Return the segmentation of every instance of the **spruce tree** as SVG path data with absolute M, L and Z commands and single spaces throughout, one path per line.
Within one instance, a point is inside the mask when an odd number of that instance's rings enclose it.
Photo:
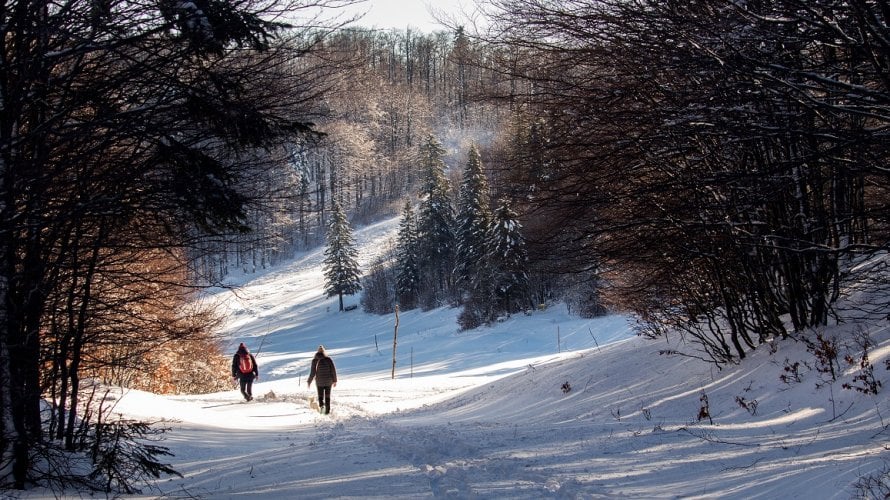
M 501 199 L 494 216 L 494 222 L 491 229 L 491 253 L 489 258 L 494 270 L 494 290 L 500 301 L 499 307 L 503 311 L 509 313 L 515 312 L 531 305 L 529 294 L 529 282 L 527 270 L 527 251 L 524 237 L 521 232 L 522 227 L 515 213 L 511 208 L 507 199 Z
M 325 281 L 325 292 L 327 297 L 338 296 L 339 300 L 339 310 L 344 311 L 343 295 L 351 295 L 361 291 L 360 272 L 357 260 L 357 254 L 350 226 L 342 209 L 339 204 L 335 203 L 332 210 L 332 218 L 327 237 L 328 241 L 323 266 Z
M 415 216 L 410 202 L 406 202 L 403 210 L 397 242 L 397 281 L 396 285 L 397 295 L 400 305 L 403 310 L 411 309 L 415 306 L 420 282 L 420 260 L 418 254 L 418 237 L 416 229 Z
M 454 266 L 455 220 L 448 180 L 445 175 L 445 164 L 443 160 L 445 151 L 431 134 L 420 148 L 420 162 L 422 170 L 422 186 L 420 195 L 421 199 L 417 225 L 420 271 L 425 286 L 432 289 L 429 294 L 433 303 L 443 297 L 439 293 L 448 293 L 451 288 L 451 275 Z M 424 304 L 433 307 L 437 303 Z
M 476 147 L 472 146 L 468 155 L 468 160 L 463 175 L 459 196 L 457 224 L 457 252 L 455 273 L 465 309 L 459 320 L 463 328 L 471 328 L 494 319 L 494 310 L 492 300 L 493 289 L 491 268 L 488 261 L 491 247 L 490 234 L 490 227 L 492 219 L 488 198 L 488 184 L 483 169 L 480 155 Z
M 488 232 L 492 217 L 490 210 L 488 198 L 488 184 L 482 168 L 481 158 L 476 147 L 472 146 L 468 155 L 468 159 L 464 172 L 459 194 L 457 222 L 457 261 L 456 274 L 461 286 L 465 288 L 474 278 L 479 267 L 483 265 L 485 258 L 488 254 Z

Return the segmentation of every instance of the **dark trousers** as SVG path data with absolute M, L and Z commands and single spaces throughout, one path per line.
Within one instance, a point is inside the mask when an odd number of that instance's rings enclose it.
M 239 376 L 240 382 L 240 389 L 242 394 L 247 401 L 252 400 L 252 385 L 254 378 L 253 374 L 247 374 Z
M 318 400 L 319 408 L 321 412 L 323 408 L 323 413 L 328 414 L 330 413 L 330 406 L 331 386 L 317 386 Z

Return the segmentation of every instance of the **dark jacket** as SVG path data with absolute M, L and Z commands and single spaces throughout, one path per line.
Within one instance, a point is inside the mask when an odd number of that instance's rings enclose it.
M 239 351 L 233 356 L 232 365 L 232 377 L 245 377 L 256 378 L 259 376 L 257 363 L 252 353 Z M 252 366 L 252 370 L 250 373 L 246 374 L 241 373 L 239 360 L 241 354 L 245 354 L 249 356 L 251 361 Z
M 332 359 L 321 352 L 317 352 L 312 361 L 309 375 L 308 384 L 311 384 L 312 380 L 315 379 L 316 385 L 321 387 L 330 386 L 337 382 L 337 377 L 335 365 Z

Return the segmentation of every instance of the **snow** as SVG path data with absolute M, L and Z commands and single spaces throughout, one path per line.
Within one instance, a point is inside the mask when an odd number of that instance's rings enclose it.
M 764 345 L 741 364 L 721 369 L 692 357 L 661 355 L 660 351 L 673 349 L 694 353 L 695 347 L 676 338 L 649 340 L 635 335 L 630 317 L 576 318 L 560 305 L 509 318 L 490 327 L 461 333 L 456 324 L 457 309 L 402 311 L 399 317 L 396 378 L 391 378 L 395 317 L 338 311 L 336 300 L 323 298 L 321 247 L 261 276 L 243 276 L 236 291 L 220 291 L 211 298 L 227 307 L 230 351 L 243 340 L 257 356 L 261 376 L 254 388 L 255 401 L 243 403 L 237 390 L 205 395 L 163 396 L 127 390 L 115 409 L 129 416 L 169 422 L 164 444 L 175 454 L 168 462 L 185 477 L 162 478 L 155 488 L 143 488 L 143 498 L 240 498 L 250 496 L 277 499 L 366 498 L 409 499 L 436 498 L 848 498 L 857 496 L 856 482 L 887 468 L 890 406 L 884 392 L 874 396 L 840 388 L 844 380 L 828 383 L 801 342 L 781 341 L 773 351 Z M 319 415 L 307 406 L 316 389 L 306 387 L 309 361 L 320 343 L 336 361 L 340 382 L 333 391 L 332 415 Z M 387 248 L 398 229 L 397 218 L 354 232 L 362 267 Z M 869 356 L 885 392 L 890 385 L 884 364 L 890 353 L 887 321 L 869 327 L 875 344 Z M 800 383 L 782 383 L 784 367 L 800 359 Z M 822 334 L 841 336 L 862 328 L 861 324 L 826 329 Z M 713 423 L 697 418 L 705 393 Z M 358 304 L 357 294 L 347 304 Z

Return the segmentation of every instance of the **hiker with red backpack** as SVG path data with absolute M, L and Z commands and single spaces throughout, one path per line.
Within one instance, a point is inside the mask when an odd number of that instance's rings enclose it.
M 246 401 L 252 401 L 252 387 L 253 381 L 259 377 L 257 364 L 254 356 L 249 351 L 245 344 L 241 343 L 232 359 L 232 373 L 233 379 L 240 381 L 240 390 Z

